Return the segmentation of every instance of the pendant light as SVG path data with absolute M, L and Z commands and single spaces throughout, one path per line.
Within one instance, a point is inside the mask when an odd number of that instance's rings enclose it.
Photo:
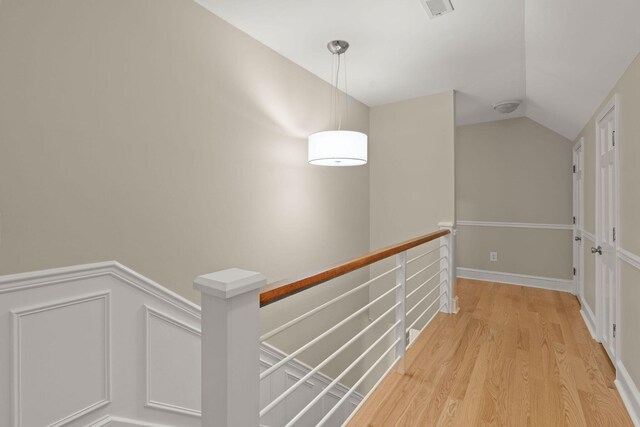
M 310 164 L 326 166 L 352 166 L 363 165 L 367 163 L 367 135 L 356 131 L 342 130 L 342 120 L 339 84 L 339 80 L 342 57 L 349 47 L 349 43 L 342 40 L 335 40 L 328 43 L 327 47 L 333 56 L 333 62 L 330 103 L 330 119 L 337 130 L 332 130 L 317 132 L 308 136 L 308 160 Z M 344 69 L 345 91 L 344 97 L 345 101 L 345 118 L 348 119 L 348 111 L 349 101 L 346 80 L 346 59 L 343 68 Z M 335 85 L 333 80 L 335 71 Z

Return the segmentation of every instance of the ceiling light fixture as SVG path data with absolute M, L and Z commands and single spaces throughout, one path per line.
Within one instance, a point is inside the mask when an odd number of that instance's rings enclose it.
M 308 160 L 310 164 L 326 166 L 352 166 L 363 165 L 367 163 L 367 135 L 361 132 L 342 130 L 341 99 L 342 95 L 339 89 L 339 80 L 341 64 L 341 57 L 349 47 L 349 43 L 342 40 L 335 40 L 328 43 L 327 47 L 333 56 L 333 61 L 330 104 L 330 121 L 333 121 L 333 127 L 338 129 L 313 133 L 308 138 Z M 344 62 L 344 85 L 345 123 L 348 119 L 349 99 L 347 89 L 347 83 L 346 56 Z M 333 70 L 335 70 L 335 85 L 334 82 L 334 75 Z
M 502 101 L 497 103 L 493 105 L 493 109 L 497 112 L 503 114 L 507 114 L 511 113 L 517 109 L 521 104 L 522 100 L 510 100 L 506 101 Z

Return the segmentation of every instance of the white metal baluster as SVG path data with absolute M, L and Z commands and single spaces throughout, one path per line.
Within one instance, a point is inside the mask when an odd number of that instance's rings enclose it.
M 371 307 L 395 291 L 398 286 L 396 285 L 350 315 L 336 324 L 326 331 L 289 354 L 260 374 L 260 380 L 262 380 L 274 372 L 294 358 L 342 326 L 370 308 Z
M 431 308 L 434 307 L 435 304 L 439 302 L 441 298 L 436 298 L 414 321 L 407 329 L 407 331 L 411 330 L 423 317 L 424 315 L 428 313 Z M 438 312 L 444 309 L 444 305 L 440 305 L 439 308 L 434 314 L 431 319 L 430 319 L 420 328 L 420 332 L 425 329 Z
M 438 284 L 440 285 L 437 285 L 432 289 L 425 295 L 410 309 L 406 312 L 406 316 L 409 317 L 411 313 L 419 307 L 422 302 L 423 302 L 437 290 L 441 290 L 441 287 L 442 283 Z M 408 331 L 411 328 L 407 328 Z
M 367 377 L 391 352 L 401 339 L 397 339 L 395 343 L 388 348 L 371 366 L 360 378 L 342 397 L 324 416 L 317 424 L 316 427 L 322 427 L 325 423 L 341 406 L 357 389 L 357 388 Z M 391 365 L 389 369 L 385 371 L 376 385 L 370 390 L 365 399 L 371 395 L 381 381 L 391 370 L 396 362 L 401 362 L 396 358 Z
M 317 307 L 286 323 L 265 334 L 260 337 L 260 343 L 282 332 L 290 327 L 339 301 L 343 300 L 350 295 L 357 292 L 370 285 L 379 279 L 397 270 L 399 267 L 394 267 L 354 288 L 344 293 L 343 293 L 331 300 L 318 306 Z
M 455 270 L 454 255 L 455 229 L 452 223 L 441 222 L 438 227 L 442 230 L 447 229 L 450 233 L 440 238 L 442 243 L 440 252 L 441 282 L 441 306 L 445 307 L 442 311 L 449 313 L 454 313 L 457 311 L 455 307 Z
M 430 263 L 430 264 L 423 268 L 417 271 L 417 272 L 406 278 L 405 282 L 408 282 L 416 277 L 436 264 L 441 260 L 437 259 L 436 260 Z
M 409 260 L 407 260 L 406 264 L 408 265 L 419 259 L 424 257 L 441 249 L 442 245 L 439 245 L 441 246 L 432 249 L 426 252 L 416 256 L 413 258 Z
M 405 328 L 406 314 L 406 251 L 396 255 L 396 266 L 399 267 L 396 271 L 396 286 L 398 286 L 396 290 L 396 304 L 398 304 L 396 310 L 396 322 L 400 322 L 399 323 L 396 329 L 396 337 L 398 340 L 396 346 L 396 359 L 400 359 L 397 365 L 397 372 L 404 375 L 405 371 L 405 362 L 404 358 L 407 344 Z
M 322 362 L 312 369 L 304 376 L 297 381 L 294 385 L 290 387 L 274 399 L 264 408 L 260 412 L 260 417 L 262 417 L 278 405 L 283 400 L 300 386 L 306 382 L 309 378 L 319 372 L 321 368 L 330 362 L 352 344 L 365 334 L 369 330 L 378 324 L 394 310 L 397 307 L 394 305 L 348 341 L 326 358 Z
M 333 387 L 363 359 L 388 335 L 394 331 L 397 326 L 398 322 L 385 332 L 372 344 L 365 350 L 344 370 L 327 386 L 313 399 L 292 419 L 289 422 L 285 427 L 288 427 L 294 425 L 296 421 L 306 414 L 310 408 L 314 406 L 323 396 L 332 391 Z
M 446 237 L 447 261 L 447 265 L 446 263 L 448 273 L 447 278 L 447 308 L 446 312 L 453 314 L 458 312 L 458 299 L 456 296 L 456 236 L 457 232 L 455 224 L 449 222 L 445 223 L 441 223 L 439 225 L 441 230 L 442 228 L 451 231 Z
M 428 279 L 418 286 L 408 294 L 406 296 L 406 300 L 409 300 L 412 296 L 418 292 L 428 283 L 435 278 L 440 276 L 444 269 L 441 269 L 433 275 L 428 278 Z

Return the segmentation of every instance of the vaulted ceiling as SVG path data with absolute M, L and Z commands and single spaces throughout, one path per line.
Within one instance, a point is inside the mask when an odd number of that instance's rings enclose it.
M 456 89 L 456 124 L 460 125 L 522 116 L 526 116 L 573 140 L 621 75 L 640 50 L 640 26 L 636 23 L 640 12 L 640 0 L 452 0 L 455 11 L 430 20 L 419 0 L 196 0 L 209 10 L 266 45 L 327 81 L 331 80 L 331 58 L 325 46 L 329 40 L 344 39 L 352 44 L 347 56 L 349 93 L 369 106 L 373 106 Z M 521 98 L 524 102 L 515 112 L 505 116 L 493 111 L 492 106 L 496 101 Z

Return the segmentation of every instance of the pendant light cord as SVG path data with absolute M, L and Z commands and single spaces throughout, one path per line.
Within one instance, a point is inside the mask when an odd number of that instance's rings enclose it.
M 346 55 L 344 61 L 344 75 L 345 97 L 344 103 L 340 100 L 339 80 L 341 64 L 341 53 L 334 53 L 332 56 L 332 62 L 330 96 L 330 103 L 329 114 L 330 122 L 333 123 L 333 129 L 341 130 L 342 119 L 341 108 L 344 107 L 345 111 L 345 123 L 348 123 L 349 105 L 349 101 L 347 81 L 347 66 Z
M 335 122 L 334 121 L 335 117 L 334 116 L 334 99 L 335 93 L 334 86 L 335 88 L 334 82 L 335 60 L 335 55 L 332 55 L 331 81 L 330 86 L 330 91 L 329 114 L 329 121 L 330 125 Z
M 344 63 L 344 74 L 345 96 L 345 123 L 348 124 L 349 114 L 349 101 L 348 88 L 347 83 L 348 85 L 347 66 L 347 61 L 346 54 L 345 52 Z
M 337 57 L 336 82 L 336 109 L 337 125 L 337 129 L 341 131 L 341 120 L 342 118 L 339 109 L 341 104 L 339 99 L 340 95 L 339 88 L 339 76 L 341 60 L 341 55 L 339 54 L 338 53 Z

